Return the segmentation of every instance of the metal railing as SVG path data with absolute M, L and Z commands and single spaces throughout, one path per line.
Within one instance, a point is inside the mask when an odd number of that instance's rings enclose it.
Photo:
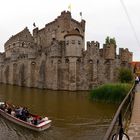
M 125 138 L 129 140 L 130 140 L 129 137 L 125 132 L 124 134 L 124 129 L 128 124 L 128 120 L 130 120 L 132 113 L 132 112 L 134 101 L 135 90 L 136 84 L 133 84 L 133 85 L 129 92 L 122 102 L 118 108 L 118 109 L 108 129 L 103 139 L 104 140 L 122 140 L 123 136 L 127 137 Z

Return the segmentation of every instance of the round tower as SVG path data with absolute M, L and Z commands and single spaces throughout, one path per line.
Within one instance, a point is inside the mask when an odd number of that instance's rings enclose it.
M 80 33 L 79 30 L 75 30 L 77 29 L 70 31 L 69 33 L 64 36 L 65 40 L 65 48 L 66 46 L 65 56 L 70 57 L 80 57 L 82 54 L 82 49 L 84 49 L 83 37 Z

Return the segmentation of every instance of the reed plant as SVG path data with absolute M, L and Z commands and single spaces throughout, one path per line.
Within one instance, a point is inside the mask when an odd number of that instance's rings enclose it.
M 117 103 L 122 101 L 125 97 L 129 91 L 132 86 L 132 84 L 121 83 L 117 83 L 115 84 L 108 84 L 102 85 L 92 90 L 91 89 L 90 98 L 93 100 L 101 101 L 110 102 L 115 102 Z

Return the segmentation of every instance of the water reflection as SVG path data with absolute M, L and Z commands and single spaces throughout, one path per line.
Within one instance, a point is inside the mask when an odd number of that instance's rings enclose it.
M 55 91 L 43 90 L 26 88 L 6 85 L 0 85 L 0 99 L 3 101 L 7 101 L 12 104 L 25 106 L 29 108 L 33 113 L 42 115 L 43 116 L 48 115 L 52 120 L 52 127 L 49 129 L 40 133 L 35 132 L 22 127 L 12 123 L 1 117 L 0 118 L 0 133 L 1 135 L 0 140 L 57 140 L 95 140 L 100 140 L 104 134 L 107 127 L 112 117 L 112 116 L 116 109 L 117 105 L 109 104 L 102 103 L 92 102 L 88 99 L 88 92 L 77 92 Z

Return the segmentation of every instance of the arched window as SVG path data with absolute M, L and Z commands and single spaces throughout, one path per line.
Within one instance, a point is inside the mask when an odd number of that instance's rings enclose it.
M 80 30 L 77 28 L 74 29 L 80 33 Z
M 22 47 L 24 47 L 25 42 L 22 42 Z
M 32 63 L 31 61 L 31 65 L 35 65 L 37 63 L 33 61 Z
M 80 63 L 81 61 L 81 59 L 79 57 L 77 60 L 77 63 Z
M 87 61 L 91 64 L 93 63 L 93 60 L 91 60 Z
M 65 59 L 65 63 L 69 63 L 69 59 Z
M 61 60 L 58 60 L 58 64 L 62 63 L 61 62 Z

